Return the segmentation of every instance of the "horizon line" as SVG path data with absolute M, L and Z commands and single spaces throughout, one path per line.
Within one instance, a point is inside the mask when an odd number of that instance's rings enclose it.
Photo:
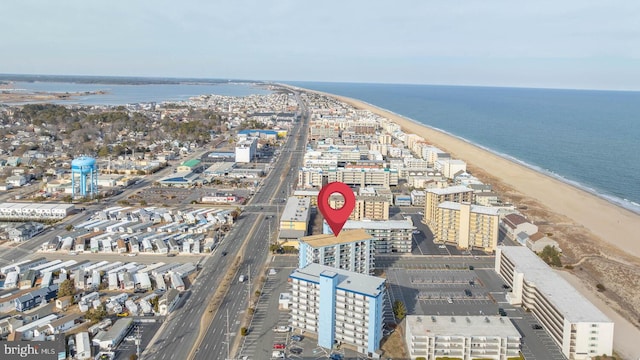
M 416 83 L 394 82 L 360 81 L 329 81 L 307 80 L 270 80 L 231 78 L 197 77 L 158 76 L 144 75 L 140 76 L 134 75 L 89 75 L 67 74 L 28 74 L 6 73 L 0 73 L 0 81 L 22 81 L 25 79 L 11 79 L 11 77 L 48 77 L 53 78 L 57 77 L 74 78 L 107 78 L 124 80 L 131 79 L 165 80 L 184 81 L 213 81 L 240 82 L 269 83 L 279 84 L 280 83 L 308 83 L 331 84 L 351 84 L 374 85 L 395 85 L 418 86 L 459 87 L 492 88 L 525 89 L 548 90 L 598 91 L 617 92 L 640 92 L 640 89 L 591 88 L 559 87 L 533 86 L 499 85 L 473 84 L 454 84 L 432 83 Z

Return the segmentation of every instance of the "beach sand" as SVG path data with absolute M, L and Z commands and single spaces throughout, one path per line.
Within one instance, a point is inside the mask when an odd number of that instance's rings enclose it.
M 323 93 L 360 109 L 366 109 L 390 120 L 401 126 L 404 132 L 420 135 L 429 143 L 451 154 L 453 158 L 461 159 L 467 162 L 467 170 L 486 183 L 491 184 L 502 199 L 516 205 L 522 213 L 539 226 L 540 231 L 547 233 L 558 242 L 563 250 L 563 265 L 573 265 L 573 270 L 562 270 L 573 274 L 583 286 L 577 287 L 583 295 L 593 301 L 606 298 L 608 306 L 621 315 L 612 319 L 622 331 L 616 331 L 616 345 L 627 343 L 624 329 L 639 329 L 640 323 L 640 216 L 587 192 L 480 148 L 463 140 L 355 99 Z M 595 284 L 604 284 L 607 290 L 597 294 Z M 625 348 L 625 355 L 631 354 Z

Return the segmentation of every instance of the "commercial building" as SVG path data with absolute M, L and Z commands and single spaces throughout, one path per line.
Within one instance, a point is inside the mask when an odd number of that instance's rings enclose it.
M 240 140 L 236 143 L 235 150 L 235 162 L 240 163 L 247 163 L 251 162 L 255 158 L 257 151 L 257 138 L 248 137 L 247 138 Z
M 614 323 L 603 313 L 553 270 L 528 248 L 519 246 L 504 246 L 497 249 L 495 261 L 495 270 L 513 290 L 506 295 L 506 300 L 513 305 L 520 305 L 531 311 L 550 336 L 558 345 L 567 359 L 590 359 L 603 354 L 608 356 L 612 355 L 613 347 Z
M 359 229 L 357 230 L 343 231 L 337 236 L 330 234 L 325 234 L 302 237 L 299 241 L 299 268 L 303 268 L 309 264 L 314 263 L 364 274 L 370 274 L 374 268 L 374 256 L 373 237 L 363 230 Z
M 496 208 L 447 201 L 440 204 L 437 209 L 435 219 L 430 227 L 434 235 L 434 242 L 453 244 L 462 249 L 479 249 L 489 252 L 494 252 L 497 245 L 499 232 L 499 210 Z
M 424 223 L 430 226 L 433 225 L 433 221 L 435 220 L 437 211 L 440 204 L 446 201 L 456 202 L 460 203 L 464 202 L 469 203 L 473 203 L 473 190 L 464 186 L 450 186 L 452 187 L 440 188 L 432 188 L 426 190 L 425 204 L 424 219 Z
M 382 336 L 383 316 L 383 304 L 385 291 L 385 280 L 381 278 L 355 273 L 318 264 L 312 263 L 303 268 L 295 270 L 290 276 L 291 292 L 291 324 L 294 328 L 317 334 L 319 346 L 331 349 L 336 342 L 355 346 L 360 353 L 373 353 L 379 349 Z
M 5 220 L 12 221 L 19 220 L 26 221 L 31 220 L 35 221 L 56 220 L 64 219 L 67 216 L 76 208 L 71 204 L 52 204 L 8 203 L 2 203 L 0 206 L 0 222 Z
M 281 216 L 280 221 L 280 229 L 279 239 L 284 241 L 296 239 L 296 240 L 303 236 L 307 235 L 310 216 L 310 198 L 305 198 L 289 197 Z
M 518 358 L 521 345 L 521 336 L 513 324 L 506 318 L 498 316 L 419 316 L 411 315 L 406 317 L 406 324 L 405 343 L 408 349 L 410 358 L 414 359 L 421 357 L 431 360 L 442 358 L 452 358 L 465 360 L 482 359 L 506 360 L 512 358 Z

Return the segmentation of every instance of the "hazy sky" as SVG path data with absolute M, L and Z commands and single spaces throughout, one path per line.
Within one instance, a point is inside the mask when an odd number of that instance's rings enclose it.
M 0 73 L 104 75 L 176 77 L 232 78 L 265 80 L 304 80 L 317 81 L 479 85 L 640 90 L 640 0 L 537 0 L 533 1 L 455 0 L 378 1 L 334 0 L 313 1 L 239 0 L 228 1 L 64 0 L 0 1 Z

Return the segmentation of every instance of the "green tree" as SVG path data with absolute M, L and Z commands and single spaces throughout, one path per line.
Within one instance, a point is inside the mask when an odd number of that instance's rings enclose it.
M 555 247 L 548 245 L 539 253 L 539 257 L 548 264 L 552 266 L 559 267 L 563 266 L 560 257 L 560 253 Z
M 67 231 L 71 231 L 73 229 L 73 225 L 69 224 L 66 226 L 65 225 L 65 230 Z
M 248 329 L 246 327 L 242 327 L 241 330 L 241 334 L 242 336 L 246 336 L 248 333 Z
M 95 323 L 100 321 L 106 317 L 107 316 L 107 312 L 104 306 L 105 305 L 101 305 L 96 309 L 92 308 L 88 310 L 85 314 L 85 318 Z
M 402 301 L 398 300 L 396 300 L 393 304 L 393 311 L 395 316 L 398 320 L 402 320 L 406 315 L 407 311 L 405 305 Z
M 74 283 L 71 279 L 67 279 L 60 283 L 60 285 L 58 291 L 58 296 L 56 297 L 60 298 L 66 296 L 71 296 L 75 295 L 76 291 L 76 289 Z

